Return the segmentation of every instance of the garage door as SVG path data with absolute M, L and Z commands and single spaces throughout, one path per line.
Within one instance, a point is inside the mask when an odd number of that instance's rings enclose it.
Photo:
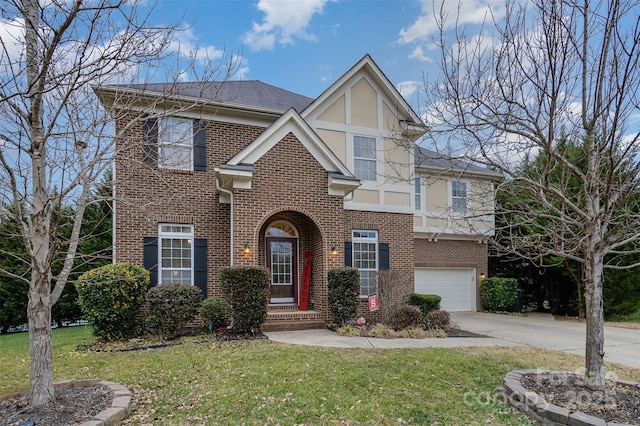
M 475 273 L 473 269 L 433 268 L 415 268 L 415 292 L 423 294 L 435 294 L 442 297 L 441 308 L 450 312 L 463 311 L 476 311 Z

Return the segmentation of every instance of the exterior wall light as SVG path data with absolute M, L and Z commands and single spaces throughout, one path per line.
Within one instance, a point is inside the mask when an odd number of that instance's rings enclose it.
M 486 273 L 482 272 L 480 274 L 480 279 L 483 280 L 485 279 L 485 274 Z
M 246 243 L 245 243 L 242 250 L 245 255 L 251 254 L 250 253 L 250 246 L 248 242 Z
M 330 254 L 333 256 L 337 255 L 338 251 L 337 249 L 337 245 L 334 244 L 331 248 L 330 250 Z

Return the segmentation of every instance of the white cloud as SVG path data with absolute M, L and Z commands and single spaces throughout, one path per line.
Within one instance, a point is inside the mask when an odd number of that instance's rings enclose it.
M 315 36 L 307 32 L 307 28 L 314 15 L 323 13 L 323 9 L 328 0 L 308 0 L 304 1 L 292 0 L 260 0 L 256 7 L 265 14 L 261 23 L 254 22 L 251 30 L 245 33 L 242 37 L 243 42 L 253 50 L 269 50 L 273 48 L 276 42 L 280 44 L 293 44 L 296 39 L 315 41 Z
M 206 64 L 207 62 L 220 60 L 224 55 L 224 51 L 213 46 L 202 46 L 198 45 L 198 40 L 190 27 L 176 32 L 169 45 L 169 51 L 175 53 L 179 53 L 186 57 L 186 58 L 195 60 L 198 64 Z
M 434 63 L 435 61 L 431 58 L 425 55 L 423 48 L 420 46 L 416 46 L 410 54 L 409 57 L 411 59 L 415 59 L 421 62 Z
M 415 81 L 406 81 L 398 83 L 397 88 L 400 94 L 406 99 L 412 96 L 416 91 L 422 87 L 422 83 Z
M 250 68 L 247 66 L 241 66 L 236 72 L 234 75 L 234 79 L 235 78 L 242 80 L 246 78 L 250 71 Z
M 444 30 L 452 29 L 457 26 L 462 26 L 466 24 L 480 24 L 493 18 L 498 20 L 505 16 L 505 5 L 504 0 L 463 0 L 459 2 L 451 0 L 443 0 L 440 2 L 434 2 L 434 0 L 421 0 L 421 13 L 412 25 L 406 28 L 400 30 L 398 42 L 402 44 L 429 41 L 431 37 L 436 36 L 439 31 L 435 18 L 439 16 L 441 12 L 445 15 Z
M 8 20 L 0 20 L 0 35 L 1 47 L 0 58 L 4 58 L 8 55 L 8 59 L 14 61 L 18 59 L 24 50 L 24 20 L 20 18 L 15 18 Z

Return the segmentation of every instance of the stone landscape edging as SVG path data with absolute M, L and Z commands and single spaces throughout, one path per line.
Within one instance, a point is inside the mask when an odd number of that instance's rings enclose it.
M 119 424 L 131 411 L 131 393 L 126 387 L 118 383 L 96 379 L 82 380 L 77 380 L 71 379 L 54 383 L 54 389 L 65 389 L 81 387 L 93 387 L 98 386 L 107 388 L 113 392 L 113 399 L 109 407 L 95 415 L 93 419 L 80 424 L 80 426 L 111 426 Z M 0 402 L 11 399 L 28 395 L 28 391 L 10 394 L 0 397 Z
M 523 414 L 546 425 L 596 426 L 623 426 L 614 422 L 607 422 L 601 418 L 584 413 L 580 411 L 572 411 L 566 408 L 555 405 L 548 402 L 541 396 L 534 392 L 526 390 L 521 383 L 522 376 L 529 374 L 559 374 L 566 375 L 571 373 L 564 371 L 528 369 L 530 370 L 515 370 L 508 373 L 503 380 L 502 384 L 498 389 L 503 395 L 507 404 L 521 412 Z M 640 383 L 619 379 L 613 381 L 618 385 L 632 387 L 640 387 Z

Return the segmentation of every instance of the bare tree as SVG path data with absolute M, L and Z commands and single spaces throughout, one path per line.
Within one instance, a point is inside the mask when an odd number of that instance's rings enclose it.
M 27 252 L 28 274 L 16 277 L 29 280 L 28 308 L 29 346 L 31 358 L 30 403 L 35 406 L 45 404 L 54 398 L 52 356 L 51 309 L 61 295 L 73 266 L 80 237 L 80 230 L 86 205 L 96 199 L 89 196 L 116 151 L 114 141 L 121 136 L 113 133 L 112 116 L 118 111 L 105 111 L 90 86 L 119 83 L 145 82 L 159 73 L 159 67 L 172 51 L 171 44 L 180 24 L 155 26 L 150 23 L 148 14 L 139 15 L 141 8 L 137 0 L 58 1 L 12 0 L 2 2 L 2 37 L 0 47 L 0 205 L 11 206 L 0 213 L 14 216 Z M 183 78 L 197 62 L 201 81 L 222 74 L 226 80 L 234 67 L 231 59 L 225 68 L 221 59 L 216 62 L 191 55 L 182 62 L 177 69 Z M 62 206 L 74 206 L 71 232 L 62 233 L 53 217 L 54 211 Z M 136 114 L 129 114 L 131 126 L 140 121 L 145 112 L 139 107 Z M 63 270 L 53 277 L 52 263 L 64 259 Z M 173 107 L 173 111 L 193 107 L 183 104 Z M 118 99 L 120 106 L 126 109 L 126 99 Z M 152 111 L 158 103 L 147 103 L 147 108 Z
M 508 4 L 504 21 L 495 22 L 495 33 L 487 37 L 488 25 L 478 37 L 470 37 L 458 26 L 453 40 L 448 40 L 445 28 L 446 15 L 442 8 L 437 15 L 441 34 L 437 42 L 441 56 L 441 78 L 427 85 L 428 123 L 432 129 L 429 135 L 444 155 L 480 162 L 507 176 L 501 189 L 511 192 L 512 199 L 531 197 L 532 202 L 526 205 L 517 202 L 499 207 L 497 214 L 507 214 L 506 230 L 510 232 L 509 242 L 498 247 L 503 253 L 514 253 L 534 260 L 549 256 L 575 261 L 581 266 L 586 308 L 586 371 L 592 389 L 604 388 L 603 268 L 630 268 L 638 264 L 624 261 L 640 250 L 640 213 L 637 202 L 640 142 L 637 118 L 639 105 L 640 69 L 640 9 L 635 1 L 613 0 L 594 2 L 587 0 L 536 0 Z M 534 158 L 542 159 L 535 174 L 526 167 Z M 566 139 L 580 150 L 580 155 L 562 145 Z

